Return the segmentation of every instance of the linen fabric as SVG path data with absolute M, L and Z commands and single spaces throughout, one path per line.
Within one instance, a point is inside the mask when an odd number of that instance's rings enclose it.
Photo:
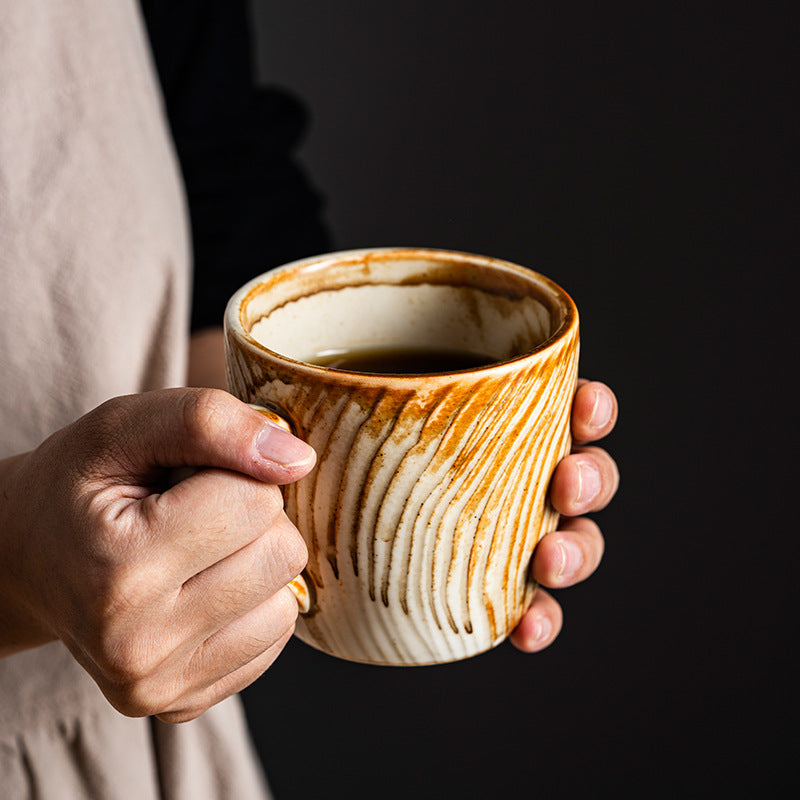
M 0 3 L 0 394 L 0 457 L 35 448 L 46 436 L 112 396 L 183 384 L 189 326 L 190 244 L 185 197 L 140 10 L 134 0 L 11 0 Z M 61 643 L 54 643 L 0 660 L 0 793 L 5 798 L 132 800 L 262 799 L 269 792 L 248 736 L 239 699 L 231 697 L 192 722 L 170 727 L 150 718 L 129 719 L 115 711 Z

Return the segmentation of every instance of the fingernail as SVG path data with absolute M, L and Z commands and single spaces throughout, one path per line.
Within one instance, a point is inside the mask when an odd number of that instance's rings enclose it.
M 549 617 L 539 616 L 535 618 L 530 631 L 531 643 L 538 643 L 547 639 L 551 633 L 552 627 Z
M 600 491 L 601 487 L 601 482 L 599 473 L 592 463 L 585 461 L 579 462 L 578 477 L 578 488 L 574 503 L 581 504 L 587 503 L 594 499 Z
M 560 540 L 559 546 L 561 557 L 561 561 L 557 577 L 558 579 L 567 578 L 575 574 L 582 564 L 583 560 L 582 552 L 579 547 L 572 542 L 565 540 Z
M 314 451 L 310 446 L 287 431 L 271 423 L 264 425 L 256 440 L 256 446 L 260 455 L 265 459 L 287 467 L 304 465 L 314 458 Z
M 599 389 L 595 391 L 595 400 L 591 416 L 589 420 L 590 427 L 600 429 L 606 426 L 610 420 L 613 408 L 612 400 L 608 393 Z

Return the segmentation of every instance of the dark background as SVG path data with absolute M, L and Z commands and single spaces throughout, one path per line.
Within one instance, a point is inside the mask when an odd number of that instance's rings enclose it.
M 357 798 L 452 797 L 663 797 L 716 796 L 722 786 L 761 797 L 792 794 L 784 780 L 796 780 L 797 573 L 795 348 L 797 184 L 793 153 L 797 130 L 794 50 L 799 36 L 787 4 L 615 4 L 583 2 L 412 0 L 402 3 L 303 0 L 281 3 L 256 0 L 257 59 L 262 80 L 294 89 L 311 108 L 313 123 L 301 156 L 325 197 L 337 248 L 388 245 L 444 246 L 506 258 L 547 273 L 572 294 L 582 314 L 582 375 L 609 382 L 620 398 L 621 420 L 606 444 L 620 464 L 622 486 L 614 503 L 596 517 L 607 537 L 607 553 L 597 574 L 579 587 L 556 593 L 565 610 L 564 630 L 554 645 L 539 655 L 523 655 L 507 644 L 464 663 L 428 668 L 379 668 L 340 662 L 294 641 L 272 669 L 244 693 L 251 726 L 278 800 L 342 796 Z

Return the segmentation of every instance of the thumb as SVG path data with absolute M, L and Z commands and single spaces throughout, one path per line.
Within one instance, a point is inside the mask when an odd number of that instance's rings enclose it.
M 226 469 L 242 473 L 262 481 L 277 484 L 291 483 L 312 470 L 316 457 L 313 448 L 222 389 L 168 389 L 121 397 L 108 401 L 75 423 L 84 443 L 91 443 L 93 469 L 104 476 L 145 482 L 160 471 L 185 467 Z

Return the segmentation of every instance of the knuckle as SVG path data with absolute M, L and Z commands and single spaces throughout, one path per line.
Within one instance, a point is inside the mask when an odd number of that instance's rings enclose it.
M 276 596 L 276 608 L 275 612 L 276 622 L 276 635 L 270 645 L 275 644 L 281 644 L 293 634 L 298 616 L 298 605 L 296 600 L 290 589 L 284 587 Z
M 154 646 L 154 642 L 138 637 L 124 637 L 112 642 L 107 642 L 96 660 L 101 672 L 101 678 L 98 682 L 109 701 L 123 715 L 131 717 L 151 716 L 164 711 L 170 706 L 174 694 L 180 687 L 173 681 L 166 679 L 161 648 Z
M 130 414 L 130 398 L 126 396 L 116 396 L 108 399 L 78 420 L 77 425 L 90 426 L 111 434 L 123 427 Z
M 150 521 L 146 506 L 150 505 L 149 500 L 134 504 L 129 498 L 117 496 L 116 486 L 88 494 L 80 500 L 79 512 L 83 525 L 84 540 L 87 554 L 93 563 L 106 572 L 109 586 L 127 580 L 130 568 L 148 538 L 150 527 Z
M 153 671 L 154 665 L 160 660 L 155 656 L 152 644 L 148 641 L 136 636 L 105 636 L 101 641 L 97 649 L 96 660 L 107 681 L 121 691 L 131 689 L 146 681 Z
M 111 406 L 116 400 L 109 400 L 63 428 L 41 444 L 37 450 L 46 459 L 60 463 L 63 471 L 71 480 L 63 485 L 71 485 L 72 490 L 78 490 L 98 477 L 102 472 L 104 459 L 109 451 L 117 452 L 119 444 L 119 425 L 113 421 L 119 415 L 105 406 Z
M 190 437 L 204 437 L 224 430 L 226 422 L 230 412 L 229 402 L 230 396 L 224 391 L 216 389 L 198 389 L 186 393 L 184 397 L 183 420 L 186 429 Z
M 239 642 L 237 666 L 261 657 L 272 648 L 282 649 L 293 633 L 298 615 L 298 605 L 289 587 L 283 587 L 267 600 L 259 614 L 259 620 Z
M 123 715 L 129 717 L 137 717 L 154 716 L 164 711 L 168 704 L 148 681 L 139 681 L 115 687 L 112 692 L 107 692 L 106 695 L 113 706 Z
M 278 578 L 284 583 L 290 581 L 302 572 L 308 562 L 308 551 L 306 543 L 294 526 L 286 525 L 281 528 L 277 535 L 272 536 L 271 557 L 271 562 Z
M 129 593 L 121 592 L 110 595 L 99 602 L 95 614 L 95 630 L 87 636 L 88 649 L 105 681 L 119 692 L 126 692 L 158 675 L 159 669 L 169 654 L 169 637 L 163 632 L 163 626 L 154 622 L 158 614 L 144 611 L 146 607 Z
M 123 564 L 107 565 L 95 575 L 91 583 L 91 593 L 93 597 L 91 608 L 100 625 L 100 629 L 109 641 L 114 641 L 116 631 L 125 629 L 128 620 L 142 616 L 144 612 L 152 606 L 153 598 L 153 584 L 158 582 L 158 578 L 146 570 L 142 570 L 137 565 Z
M 251 524 L 261 528 L 273 525 L 280 516 L 283 510 L 283 497 L 279 488 L 275 485 L 261 483 L 254 480 L 249 484 L 253 491 L 252 497 L 247 498 L 246 507 L 251 518 Z
M 137 460 L 136 452 L 139 445 L 138 422 L 141 405 L 129 396 L 118 396 L 109 399 L 77 421 L 74 431 L 80 443 L 81 453 L 85 463 L 83 468 L 88 471 L 88 476 L 95 476 L 102 473 L 109 459 L 114 463 L 127 468 L 134 468 Z
M 198 611 L 208 625 L 219 625 L 220 614 L 227 618 L 235 618 L 250 608 L 264 596 L 267 591 L 258 579 L 247 579 L 234 581 L 213 588 L 214 604 Z

